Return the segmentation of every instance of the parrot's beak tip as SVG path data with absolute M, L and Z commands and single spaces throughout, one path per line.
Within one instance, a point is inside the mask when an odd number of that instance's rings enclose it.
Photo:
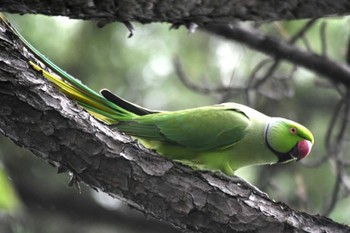
M 297 161 L 298 161 L 306 157 L 307 157 L 310 152 L 312 148 L 312 143 L 308 140 L 302 139 L 304 140 L 299 141 L 297 145 L 297 149 L 299 153 L 298 152 L 299 156 L 297 157 Z

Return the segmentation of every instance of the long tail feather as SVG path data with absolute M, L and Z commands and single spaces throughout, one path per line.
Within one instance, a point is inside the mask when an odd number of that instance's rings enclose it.
M 41 67 L 40 65 L 33 61 L 29 61 L 29 64 L 36 70 L 42 73 L 42 75 L 56 85 L 59 90 L 69 97 L 77 101 L 79 105 L 86 109 L 91 114 L 96 118 L 108 124 L 114 124 L 120 121 L 127 120 L 139 114 L 129 111 L 119 106 L 88 87 L 75 78 L 64 71 L 53 63 L 30 44 L 11 24 L 5 17 L 4 15 L 0 14 L 0 21 L 23 42 L 23 44 L 46 68 Z

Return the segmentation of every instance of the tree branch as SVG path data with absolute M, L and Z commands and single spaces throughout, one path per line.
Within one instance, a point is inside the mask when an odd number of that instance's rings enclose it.
M 202 29 L 229 39 L 238 41 L 247 45 L 255 50 L 262 52 L 268 55 L 273 56 L 279 59 L 283 59 L 311 70 L 330 80 L 330 81 L 339 82 L 349 87 L 350 85 L 350 68 L 347 64 L 338 62 L 330 59 L 328 57 L 309 52 L 304 51 L 292 44 L 267 35 L 251 28 L 247 29 L 239 26 L 230 27 L 226 26 L 207 26 Z
M 247 1 L 235 0 L 227 1 L 223 0 L 201 1 L 192 0 L 178 1 L 174 1 L 124 0 L 117 1 L 113 0 L 90 1 L 76 0 L 52 1 L 34 1 L 32 0 L 20 1 L 7 0 L 0 3 L 0 10 L 4 12 L 19 13 L 23 14 L 28 12 L 37 14 L 56 15 L 68 16 L 72 18 L 83 19 L 91 19 L 106 20 L 106 22 L 118 21 L 122 22 L 127 21 L 135 21 L 144 23 L 155 22 L 166 22 L 176 24 L 180 24 L 195 23 L 201 25 L 208 23 L 227 23 L 238 20 L 263 21 L 310 18 L 321 17 L 333 15 L 342 15 L 349 14 L 350 10 L 350 2 L 346 0 L 325 0 L 321 1 L 317 0 L 309 0 L 305 1 L 295 0 L 282 1 L 270 0 L 263 0 Z
M 114 131 L 96 120 L 57 90 L 46 80 L 28 67 L 27 59 L 30 55 L 15 35 L 0 25 L 0 132 L 19 145 L 29 149 L 39 157 L 57 167 L 68 169 L 74 176 L 77 181 L 82 181 L 93 188 L 101 190 L 123 200 L 143 213 L 168 222 L 187 232 L 291 232 L 295 231 L 320 232 L 349 232 L 349 227 L 336 223 L 325 217 L 312 215 L 294 210 L 281 203 L 277 203 L 256 192 L 234 179 L 207 172 L 199 172 L 175 163 L 157 155 L 139 145 L 128 137 Z
M 40 224 L 41 216 L 55 215 L 59 214 L 66 219 L 78 219 L 86 223 L 106 223 L 118 227 L 122 226 L 125 231 L 134 232 L 156 233 L 160 232 L 175 233 L 179 233 L 180 231 L 165 223 L 151 219 L 147 219 L 138 212 L 124 206 L 117 209 L 108 209 L 101 206 L 89 195 L 88 188 L 83 187 L 82 193 L 78 193 L 76 189 L 68 189 L 64 184 L 60 185 L 47 183 L 43 184 L 40 176 L 35 176 L 30 172 L 34 169 L 40 169 L 36 162 L 27 156 L 19 156 L 18 154 L 9 152 L 4 158 L 3 163 L 6 169 L 6 173 L 10 176 L 16 192 L 24 205 L 26 209 L 25 218 L 29 218 Z M 49 173 L 44 179 L 52 179 L 55 174 Z M 7 225 L 11 226 L 12 222 L 8 220 Z M 1 231 L 0 227 L 0 232 L 9 232 L 7 231 Z M 41 232 L 36 229 L 35 232 Z M 21 159 L 21 163 L 17 162 Z M 20 219 L 23 219 L 22 214 Z M 29 224 L 30 228 L 33 225 Z

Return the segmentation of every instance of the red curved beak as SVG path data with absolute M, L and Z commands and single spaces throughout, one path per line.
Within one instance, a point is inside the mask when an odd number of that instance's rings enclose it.
M 298 154 L 297 161 L 302 159 L 306 157 L 310 152 L 312 147 L 312 143 L 309 141 L 304 139 L 304 140 L 299 141 L 297 145 Z

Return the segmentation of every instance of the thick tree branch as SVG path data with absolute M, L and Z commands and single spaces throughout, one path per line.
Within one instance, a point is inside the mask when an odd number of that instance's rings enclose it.
M 53 188 L 48 184 L 42 184 L 40 178 L 32 174 L 33 167 L 38 167 L 32 159 L 10 153 L 5 157 L 3 162 L 6 168 L 6 172 L 10 177 L 18 195 L 25 206 L 30 219 L 38 219 L 40 215 L 55 215 L 60 214 L 66 219 L 77 219 L 86 223 L 91 223 L 98 222 L 111 224 L 128 229 L 131 232 L 146 232 L 156 233 L 160 232 L 175 233 L 181 232 L 167 224 L 151 219 L 147 219 L 142 215 L 124 206 L 115 210 L 107 209 L 96 203 L 86 191 L 87 188 L 83 187 L 82 194 L 78 193 L 75 189 L 64 189 L 64 185 L 59 185 L 53 184 L 57 188 Z M 11 225 L 11 221 L 6 224 Z M 9 232 L 7 231 L 1 231 L 0 227 L 0 232 Z M 48 176 L 47 179 L 53 178 Z M 17 162 L 21 159 L 21 163 Z M 42 191 L 44 187 L 45 192 Z M 56 193 L 59 190 L 59 194 Z
M 140 146 L 129 138 L 114 131 L 96 120 L 59 92 L 37 73 L 28 68 L 27 57 L 30 55 L 14 35 L 0 25 L 0 132 L 19 145 L 27 148 L 37 155 L 55 166 L 67 169 L 72 173 L 78 181 L 82 181 L 94 188 L 99 189 L 123 200 L 140 211 L 173 224 L 187 232 L 298 232 L 302 231 L 311 232 L 350 232 L 348 227 L 334 222 L 324 217 L 311 215 L 293 210 L 281 203 L 277 203 L 254 192 L 244 184 L 229 178 L 207 172 L 198 172 L 186 167 L 179 165 L 159 156 Z
M 61 15 L 81 19 L 101 19 L 109 21 L 135 21 L 144 23 L 153 22 L 166 22 L 178 24 L 196 23 L 200 25 L 207 23 L 228 23 L 237 20 L 265 21 L 322 17 L 332 15 L 345 15 L 350 13 L 350 2 L 346 0 L 290 0 L 286 1 L 274 0 L 233 0 L 229 1 L 221 0 L 203 1 L 191 0 L 173 1 L 167 0 L 163 1 L 157 0 L 153 1 L 145 0 L 103 0 L 99 1 L 85 0 L 42 1 L 27 0 L 23 1 L 5 0 L 0 3 L 0 10 L 5 12 L 18 13 L 40 13 L 48 15 Z

